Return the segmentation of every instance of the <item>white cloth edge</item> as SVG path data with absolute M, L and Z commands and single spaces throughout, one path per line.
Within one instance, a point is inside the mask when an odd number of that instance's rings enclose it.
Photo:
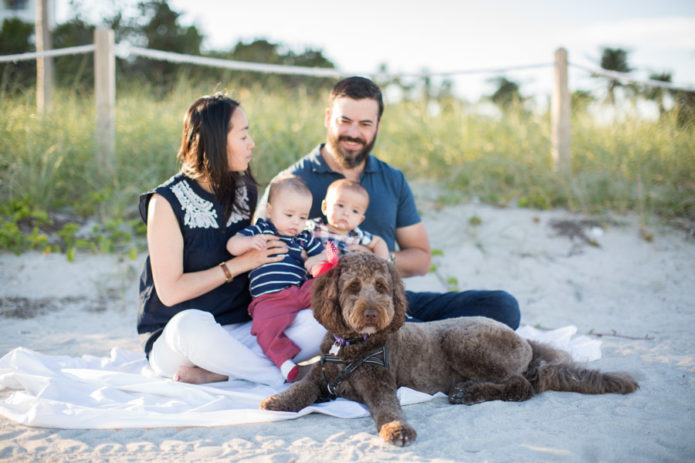
M 220 426 L 296 419 L 310 413 L 320 413 L 335 417 L 352 418 L 368 416 L 368 410 L 361 404 L 343 399 L 313 405 L 296 413 L 266 411 L 258 408 L 261 400 L 282 390 L 287 386 L 277 388 L 238 380 L 204 385 L 190 385 L 155 376 L 143 354 L 113 347 L 108 357 L 83 356 L 77 357 L 43 354 L 19 346 L 0 358 L 0 388 L 15 390 L 0 402 L 0 415 L 27 426 L 69 429 L 102 429 L 194 426 L 199 427 Z M 543 331 L 528 327 L 519 328 L 519 334 L 524 337 L 547 343 L 566 350 L 578 361 L 588 361 L 600 358 L 600 341 L 581 336 L 575 338 L 576 327 L 570 326 L 550 331 Z M 445 396 L 440 393 L 432 395 L 402 387 L 397 392 L 402 405 L 414 404 Z

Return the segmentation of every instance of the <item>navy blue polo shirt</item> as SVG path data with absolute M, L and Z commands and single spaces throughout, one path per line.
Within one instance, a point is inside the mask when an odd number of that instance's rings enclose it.
M 365 167 L 360 178 L 360 182 L 370 195 L 370 202 L 363 221 L 360 228 L 383 238 L 390 250 L 396 250 L 395 243 L 395 229 L 418 224 L 421 220 L 417 210 L 412 192 L 403 173 L 370 154 L 367 158 Z M 321 203 L 325 196 L 328 186 L 335 180 L 345 177 L 341 174 L 332 170 L 321 155 L 323 144 L 319 144 L 315 149 L 278 175 L 293 174 L 303 179 L 313 195 L 313 201 L 310 213 L 310 218 L 324 217 L 321 211 Z

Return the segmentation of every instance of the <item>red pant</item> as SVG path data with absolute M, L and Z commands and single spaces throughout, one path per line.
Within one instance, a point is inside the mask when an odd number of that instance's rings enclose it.
M 249 306 L 249 313 L 253 319 L 251 329 L 251 333 L 257 337 L 257 341 L 267 357 L 279 367 L 284 362 L 296 356 L 301 349 L 283 333 L 293 323 L 296 313 L 311 306 L 311 290 L 314 279 L 309 279 L 300 286 L 292 286 L 281 291 L 260 296 L 254 299 Z

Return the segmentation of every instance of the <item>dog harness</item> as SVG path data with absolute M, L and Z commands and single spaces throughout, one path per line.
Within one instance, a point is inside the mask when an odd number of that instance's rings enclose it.
M 351 362 L 347 363 L 338 357 L 330 354 L 323 354 L 320 359 L 322 376 L 327 388 L 328 393 L 328 397 L 323 396 L 319 398 L 319 402 L 324 402 L 330 400 L 334 400 L 338 397 L 337 392 L 338 385 L 345 380 L 358 368 L 363 364 L 371 364 L 383 367 L 389 370 L 388 351 L 388 346 L 384 345 L 365 356 Z M 341 364 L 347 365 L 332 381 L 329 381 L 326 375 L 325 366 L 326 363 Z

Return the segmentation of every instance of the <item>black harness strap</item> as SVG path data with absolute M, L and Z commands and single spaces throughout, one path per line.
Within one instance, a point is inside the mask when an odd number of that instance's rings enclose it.
M 337 397 L 337 388 L 339 384 L 345 380 L 358 368 L 363 364 L 371 364 L 384 367 L 389 370 L 388 351 L 388 347 L 385 345 L 363 357 L 348 363 L 335 356 L 328 354 L 322 355 L 320 360 L 322 376 L 328 391 L 328 396 L 327 400 L 335 400 Z M 329 381 L 326 375 L 325 368 L 325 363 L 342 364 L 346 364 L 346 366 L 332 381 Z

